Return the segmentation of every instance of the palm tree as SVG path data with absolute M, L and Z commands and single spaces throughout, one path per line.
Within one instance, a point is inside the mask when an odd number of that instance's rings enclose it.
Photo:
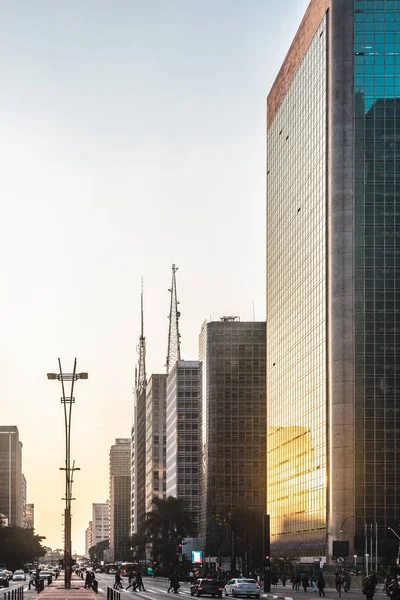
M 177 565 L 178 556 L 181 551 L 183 538 L 193 536 L 195 532 L 195 526 L 192 514 L 187 510 L 184 500 L 170 496 L 165 499 L 154 498 L 153 502 L 154 509 L 146 515 L 145 530 L 148 538 L 152 544 L 153 559 L 161 562 L 171 569 L 175 569 Z

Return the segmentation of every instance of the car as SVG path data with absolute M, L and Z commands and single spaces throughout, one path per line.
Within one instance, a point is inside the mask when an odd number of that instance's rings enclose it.
M 45 579 L 47 579 L 52 576 L 52 572 L 51 574 L 48 570 L 41 570 L 39 573 L 39 577 Z
M 9 581 L 8 574 L 6 571 L 2 570 L 0 572 L 0 587 L 9 587 Z
M 24 581 L 26 580 L 26 576 L 24 572 L 21 570 L 16 570 L 13 575 L 12 577 L 12 581 Z
M 110 574 L 116 574 L 116 570 L 114 568 L 110 568 L 108 572 Z
M 191 585 L 190 590 L 191 597 L 195 595 L 199 597 L 203 595 L 209 595 L 213 597 L 218 596 L 216 597 L 222 598 L 223 585 L 215 579 L 211 578 L 201 578 Z
M 233 598 L 243 596 L 248 598 L 253 596 L 256 598 L 260 598 L 261 592 L 261 587 L 259 583 L 254 579 L 244 578 L 236 578 L 231 580 L 225 585 L 224 592 L 225 596 L 232 595 Z
M 101 569 L 100 568 L 96 568 L 95 571 L 95 573 L 101 573 Z

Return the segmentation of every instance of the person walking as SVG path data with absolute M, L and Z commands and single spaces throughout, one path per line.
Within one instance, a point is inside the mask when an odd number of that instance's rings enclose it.
M 115 575 L 115 582 L 113 588 L 114 589 L 124 589 L 122 585 L 122 578 L 119 571 L 117 571 Z
M 362 593 L 366 596 L 366 600 L 373 600 L 373 598 L 375 591 L 375 587 L 374 582 L 370 579 L 372 578 L 368 578 L 362 590 Z
M 309 579 L 307 575 L 304 575 L 302 579 L 302 585 L 304 592 L 307 592 L 307 588 L 310 586 Z
M 136 580 L 135 591 L 146 591 L 144 587 L 142 574 L 140 571 L 137 573 Z
M 31 587 L 31 586 L 35 586 L 35 574 L 31 571 L 29 575 L 29 583 L 28 588 L 30 591 Z
M 85 589 L 90 588 L 91 588 L 92 578 L 91 572 L 88 569 L 86 572 L 85 578 L 85 582 L 84 587 Z
M 171 590 L 174 590 L 175 592 L 176 583 L 176 579 L 175 575 L 172 574 L 170 577 L 170 584 L 168 589 L 167 591 L 169 594 Z
M 322 573 L 320 573 L 318 577 L 317 583 L 317 587 L 319 592 L 319 597 L 325 597 L 325 587 L 326 585 L 325 580 Z
M 127 586 L 126 591 L 131 587 L 132 587 L 133 591 L 136 591 L 136 577 L 134 572 L 132 570 L 129 574 L 128 581 L 129 585 Z
M 341 593 L 342 579 L 341 575 L 338 571 L 335 576 L 335 587 L 338 593 L 338 596 L 341 597 Z

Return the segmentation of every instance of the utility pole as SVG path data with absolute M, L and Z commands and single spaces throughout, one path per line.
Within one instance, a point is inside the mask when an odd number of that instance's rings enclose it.
M 73 373 L 63 373 L 60 358 L 58 358 L 59 368 L 59 373 L 48 373 L 46 377 L 50 380 L 58 380 L 61 382 L 62 390 L 61 402 L 64 408 L 65 436 L 65 467 L 59 469 L 65 471 L 65 498 L 61 499 L 65 501 L 64 520 L 64 546 L 65 580 L 65 589 L 70 589 L 71 585 L 72 563 L 72 555 L 71 550 L 72 546 L 71 539 L 71 503 L 74 499 L 72 496 L 72 489 L 74 472 L 81 469 L 75 467 L 75 461 L 71 464 L 71 454 L 70 450 L 71 436 L 71 428 L 72 406 L 75 402 L 73 395 L 75 381 L 79 379 L 88 379 L 88 373 L 76 373 L 77 359 L 74 359 Z M 70 392 L 68 397 L 65 392 L 65 382 L 70 382 Z
M 177 361 L 181 360 L 180 343 L 179 323 L 180 313 L 178 309 L 179 301 L 177 300 L 176 277 L 176 272 L 178 269 L 174 263 L 172 266 L 172 282 L 171 287 L 168 291 L 170 292 L 170 310 L 168 318 L 169 320 L 168 346 L 166 362 L 166 373 L 169 374 L 170 370 Z

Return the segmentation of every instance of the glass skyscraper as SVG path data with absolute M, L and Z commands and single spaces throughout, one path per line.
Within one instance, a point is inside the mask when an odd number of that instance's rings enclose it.
M 271 552 L 332 559 L 334 540 L 349 541 L 349 553 L 364 556 L 365 524 L 378 530 L 378 541 L 386 538 L 387 528 L 399 525 L 400 452 L 396 443 L 396 430 L 400 416 L 400 399 L 397 407 L 397 377 L 400 373 L 400 342 L 400 310 L 396 302 L 400 232 L 400 0 L 312 0 L 268 97 L 267 166 L 267 510 L 271 516 Z

